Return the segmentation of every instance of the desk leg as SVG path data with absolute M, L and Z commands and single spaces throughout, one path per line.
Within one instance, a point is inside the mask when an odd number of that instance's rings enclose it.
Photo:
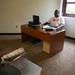
M 26 41 L 30 41 L 34 39 L 35 38 L 24 33 L 22 33 L 21 38 L 22 38 L 22 42 Z
M 22 38 L 22 42 L 27 41 L 30 39 L 30 36 L 26 35 L 28 34 L 22 33 L 21 38 Z
M 43 51 L 49 54 L 50 52 L 50 43 L 49 43 L 45 41 L 43 41 Z
M 63 45 L 64 43 L 61 44 L 60 40 L 59 42 L 57 42 L 53 43 L 55 42 L 51 43 L 49 43 L 45 41 L 43 41 L 43 51 L 51 55 L 53 55 L 63 50 Z
M 43 41 L 43 51 L 49 54 L 53 55 L 63 50 L 64 43 L 65 33 L 66 32 L 62 32 L 54 36 L 52 36 L 52 40 L 51 38 L 50 42 Z

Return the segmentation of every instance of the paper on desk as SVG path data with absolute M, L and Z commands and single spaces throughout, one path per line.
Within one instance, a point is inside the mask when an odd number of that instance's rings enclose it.
M 56 28 L 48 25 L 46 25 L 42 27 L 44 28 L 42 29 L 51 29 L 56 30 Z

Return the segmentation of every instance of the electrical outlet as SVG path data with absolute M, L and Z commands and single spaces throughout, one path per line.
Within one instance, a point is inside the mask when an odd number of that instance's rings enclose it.
M 18 28 L 17 24 L 16 27 L 17 28 Z

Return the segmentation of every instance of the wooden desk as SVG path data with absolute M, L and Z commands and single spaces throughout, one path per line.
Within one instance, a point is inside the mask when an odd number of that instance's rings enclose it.
M 21 27 L 22 37 L 22 41 L 24 41 L 28 39 L 29 41 L 30 37 L 31 36 L 37 38 L 41 40 L 43 40 L 43 51 L 44 51 L 51 54 L 55 54 L 60 51 L 63 50 L 64 41 L 65 35 L 65 30 L 63 29 L 60 31 L 54 32 L 56 31 L 51 31 L 47 32 L 40 28 L 35 29 L 31 27 L 27 27 L 26 25 L 22 25 Z

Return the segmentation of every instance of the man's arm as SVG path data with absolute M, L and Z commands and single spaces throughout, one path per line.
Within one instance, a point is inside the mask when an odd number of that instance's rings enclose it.
M 51 24 L 47 22 L 46 22 L 42 24 L 44 25 Z

